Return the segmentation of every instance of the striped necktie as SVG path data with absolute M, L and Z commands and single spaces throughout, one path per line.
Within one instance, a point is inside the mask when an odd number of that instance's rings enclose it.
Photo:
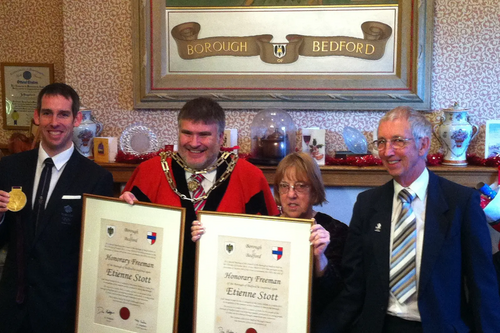
M 390 290 L 400 303 L 404 303 L 407 299 L 416 293 L 416 217 L 410 204 L 417 195 L 408 188 L 404 188 L 399 194 L 399 198 L 402 202 L 402 207 L 396 224 L 394 228 L 393 237 L 393 244 L 390 269 Z
M 193 199 L 196 199 L 201 197 L 205 195 L 205 192 L 203 187 L 201 183 L 205 177 L 201 174 L 195 174 L 197 175 L 192 175 L 192 179 L 198 183 L 198 187 L 193 191 Z M 199 210 L 203 210 L 204 207 L 206 202 L 206 199 L 204 199 L 199 201 L 193 202 L 195 212 L 198 212 Z

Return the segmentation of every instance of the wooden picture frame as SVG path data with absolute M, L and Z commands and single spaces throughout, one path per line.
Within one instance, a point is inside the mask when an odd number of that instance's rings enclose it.
M 312 220 L 200 211 L 197 216 L 207 231 L 197 243 L 196 259 L 195 306 L 194 332 L 305 332 L 309 332 L 310 318 L 313 254 L 309 239 Z
M 253 109 L 277 107 L 286 109 L 351 110 L 387 110 L 403 104 L 419 110 L 430 110 L 433 15 L 433 0 L 401 0 L 394 4 L 384 5 L 380 0 L 368 5 L 360 5 L 360 1 L 351 0 L 352 6 L 313 6 L 289 7 L 264 6 L 252 8 L 246 6 L 232 7 L 166 7 L 165 0 L 135 1 L 133 14 L 134 36 L 133 40 L 134 58 L 134 107 L 140 109 L 163 109 L 180 108 L 186 101 L 199 96 L 208 96 L 220 102 L 223 107 L 239 109 Z M 281 47 L 292 49 L 293 42 L 304 37 L 309 38 L 309 48 L 313 51 L 318 51 L 318 45 L 311 46 L 315 38 L 329 38 L 328 41 L 319 41 L 319 51 L 332 51 L 336 38 L 352 40 L 351 51 L 355 45 L 361 45 L 372 37 L 357 38 L 354 33 L 343 36 L 341 27 L 363 31 L 362 21 L 343 25 L 325 24 L 330 30 L 326 32 L 316 30 L 296 35 L 299 26 L 308 26 L 319 17 L 325 16 L 325 22 L 331 22 L 330 16 L 342 18 L 348 10 L 359 12 L 364 10 L 362 18 L 378 17 L 383 10 L 392 10 L 396 13 L 386 46 L 391 48 L 392 67 L 390 72 L 379 69 L 372 60 L 361 59 L 351 56 L 303 56 L 298 45 L 298 60 L 286 59 L 291 53 L 283 54 Z M 199 53 L 203 53 L 202 46 L 206 45 L 210 51 L 224 51 L 223 42 L 229 43 L 233 39 L 243 43 L 242 38 L 254 38 L 240 50 L 248 51 L 244 58 L 233 55 L 238 51 L 236 46 L 233 53 L 206 57 L 182 58 L 177 36 L 194 32 L 193 36 L 184 36 L 201 42 Z M 267 20 L 277 20 L 281 29 L 286 30 L 288 43 L 274 44 L 274 35 L 266 34 L 267 23 L 252 24 L 251 20 Z M 255 39 L 260 40 L 265 48 L 274 48 L 274 55 L 269 56 L 277 63 L 268 63 L 254 55 Z M 310 20 L 290 27 L 288 31 L 286 25 L 300 17 Z M 325 70 L 337 62 L 356 65 L 351 67 L 343 65 L 329 72 Z M 175 25 L 176 21 L 194 25 L 189 26 Z M 219 44 L 213 44 L 214 38 L 219 38 Z M 217 26 L 221 18 L 227 21 Z M 279 64 L 278 60 L 292 61 Z M 371 67 L 375 68 L 373 72 L 365 70 Z M 359 71 L 358 65 L 365 69 Z M 253 72 L 253 66 L 259 67 Z
M 185 217 L 185 209 L 149 203 L 136 203 L 132 205 L 115 198 L 84 194 L 83 203 L 80 261 L 76 323 L 75 332 L 81 333 L 140 332 L 153 332 L 172 333 L 177 332 L 179 305 Z
M 49 84 L 54 82 L 54 68 L 53 64 L 36 63 L 1 63 L 0 68 L 2 79 L 3 128 L 17 130 L 29 130 L 36 106 L 38 94 L 42 88 Z

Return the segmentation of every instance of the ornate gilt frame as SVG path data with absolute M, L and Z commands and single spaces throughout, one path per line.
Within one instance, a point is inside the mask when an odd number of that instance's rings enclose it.
M 419 110 L 431 110 L 431 76 L 433 13 L 433 0 L 399 0 L 398 29 L 398 62 L 396 68 L 396 75 L 301 75 L 290 76 L 280 75 L 271 76 L 257 75 L 196 75 L 166 74 L 162 64 L 167 56 L 166 48 L 165 9 L 165 0 L 135 0 L 133 9 L 134 89 L 134 107 L 138 109 L 169 109 L 181 107 L 186 101 L 199 96 L 209 96 L 220 102 L 223 107 L 238 109 L 256 109 L 274 107 L 286 109 L 317 110 L 387 110 L 399 105 L 407 105 Z

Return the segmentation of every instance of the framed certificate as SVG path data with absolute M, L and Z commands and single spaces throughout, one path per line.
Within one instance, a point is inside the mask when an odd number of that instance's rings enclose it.
M 30 129 L 31 122 L 37 103 L 37 98 L 41 89 L 47 85 L 53 82 L 53 64 L 25 63 L 0 63 L 1 75 L 3 79 L 2 85 L 3 107 L 3 127 L 6 129 Z
M 76 332 L 90 332 L 95 333 L 106 332 L 177 332 L 177 315 L 181 274 L 183 234 L 185 213 L 184 208 L 168 207 L 154 204 L 140 203 L 130 205 L 121 200 L 91 195 L 84 195 L 80 268 Z
M 251 215 L 238 215 L 201 211 L 198 216 L 206 230 L 197 245 L 195 296 L 195 332 L 201 333 L 212 332 L 309 332 L 310 297 L 312 268 L 312 250 L 309 239 L 312 220 L 292 219 Z

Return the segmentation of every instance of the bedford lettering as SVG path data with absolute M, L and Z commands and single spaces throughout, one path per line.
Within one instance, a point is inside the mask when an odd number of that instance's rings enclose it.
M 313 52 L 339 52 L 358 53 L 368 55 L 372 55 L 375 51 L 375 47 L 371 44 L 359 42 L 355 43 L 354 42 L 338 41 L 340 42 L 334 41 L 313 41 Z

